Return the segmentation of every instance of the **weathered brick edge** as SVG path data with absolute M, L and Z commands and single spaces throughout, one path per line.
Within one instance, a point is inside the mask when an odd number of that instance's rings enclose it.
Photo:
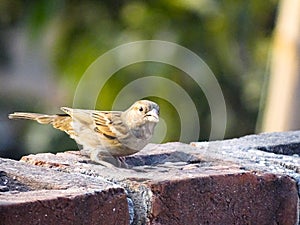
M 124 189 L 103 179 L 84 175 L 76 173 L 71 174 L 51 169 L 34 166 L 28 164 L 7 159 L 0 159 L 0 183 L 1 187 L 0 198 L 0 224 L 5 225 L 44 224 L 42 225 L 54 224 L 128 224 L 129 219 L 127 197 Z
M 149 145 L 140 153 L 126 159 L 127 164 L 138 165 L 131 169 L 105 168 L 100 166 L 86 163 L 87 159 L 76 152 L 69 152 L 54 154 L 41 154 L 25 156 L 22 160 L 29 164 L 38 165 L 40 169 L 46 169 L 75 177 L 66 177 L 62 179 L 70 182 L 80 188 L 87 186 L 78 181 L 84 180 L 95 179 L 100 186 L 92 186 L 102 193 L 107 193 L 112 199 L 123 202 L 110 209 L 114 212 L 106 216 L 107 222 L 102 224 L 113 224 L 121 218 L 124 218 L 124 223 L 120 222 L 115 224 L 127 224 L 130 216 L 132 224 L 236 224 L 282 224 L 286 225 L 298 223 L 298 212 L 299 199 L 297 187 L 299 183 L 299 156 L 296 155 L 300 145 L 300 131 L 293 132 L 253 135 L 236 139 L 212 142 L 200 142 L 189 145 L 178 143 L 169 143 L 161 145 Z M 92 218 L 88 215 L 96 215 L 107 212 L 105 208 L 90 209 L 90 204 L 83 205 L 87 201 L 84 197 L 76 206 L 89 211 L 87 218 Z M 70 218 L 63 224 L 74 224 L 84 218 L 70 213 Z M 0 169 L 5 171 L 9 174 L 17 174 L 20 168 L 16 168 L 8 172 L 1 160 Z M 285 155 L 262 151 L 272 151 L 273 148 L 289 155 Z M 34 172 L 29 180 L 41 181 Z M 0 200 L 9 200 L 8 196 L 0 195 Z M 98 224 L 91 220 L 84 224 Z M 25 174 L 20 174 L 19 178 L 26 177 Z M 52 186 L 47 188 L 51 194 Z M 102 200 L 102 206 L 107 202 Z M 8 164 L 13 161 L 5 160 Z M 110 192 L 106 189 L 118 191 Z M 4 215 L 0 211 L 0 218 Z M 81 196 L 86 196 L 83 191 Z M 17 165 L 11 165 L 12 169 Z M 42 184 L 40 189 L 46 186 Z M 82 179 L 75 178 L 77 175 Z
M 195 142 L 190 144 L 200 149 L 203 154 L 207 156 L 209 155 L 216 159 L 220 159 L 236 163 L 244 167 L 249 170 L 257 170 L 259 171 L 277 174 L 283 174 L 292 177 L 297 183 L 299 195 L 300 195 L 300 131 L 292 131 L 288 132 L 263 133 L 258 135 L 250 135 L 239 138 L 220 141 L 204 142 Z

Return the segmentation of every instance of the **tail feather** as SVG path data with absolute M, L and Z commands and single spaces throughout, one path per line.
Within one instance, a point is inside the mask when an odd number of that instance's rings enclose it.
M 56 116 L 57 115 L 49 115 L 34 113 L 30 113 L 16 112 L 12 114 L 9 114 L 9 119 L 21 119 L 34 120 L 42 124 L 49 124 L 53 122 Z
M 67 114 L 48 115 L 44 114 L 32 113 L 20 112 L 16 112 L 8 115 L 9 119 L 23 119 L 32 120 L 36 121 L 41 124 L 50 124 L 55 128 L 63 131 L 70 135 L 72 139 L 76 134 L 71 124 L 72 122 L 72 118 Z

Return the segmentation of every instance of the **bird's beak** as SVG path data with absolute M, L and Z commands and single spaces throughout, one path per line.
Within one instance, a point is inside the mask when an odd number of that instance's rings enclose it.
M 148 121 L 151 122 L 153 122 L 158 123 L 159 121 L 159 113 L 157 109 L 152 109 L 151 111 L 147 112 L 145 116 L 146 116 Z

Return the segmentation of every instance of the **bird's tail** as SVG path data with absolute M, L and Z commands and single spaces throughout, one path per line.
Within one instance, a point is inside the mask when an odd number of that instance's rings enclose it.
M 8 115 L 9 119 L 23 119 L 32 120 L 36 121 L 41 124 L 50 124 L 55 128 L 63 131 L 70 135 L 72 139 L 75 135 L 76 135 L 73 128 L 71 124 L 72 122 L 72 118 L 67 114 L 62 114 L 50 115 L 34 113 L 19 112 L 15 112 L 11 114 Z
M 9 119 L 21 119 L 34 120 L 42 124 L 50 124 L 54 121 L 57 116 L 58 115 L 49 115 L 34 113 L 16 112 L 13 113 L 8 115 Z

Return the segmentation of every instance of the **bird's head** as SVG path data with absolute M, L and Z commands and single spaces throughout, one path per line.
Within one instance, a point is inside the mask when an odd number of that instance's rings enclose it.
M 159 106 L 154 102 L 147 100 L 140 100 L 136 102 L 122 114 L 128 126 L 132 128 L 145 125 L 146 124 L 152 123 L 153 124 L 157 124 L 159 121 Z

